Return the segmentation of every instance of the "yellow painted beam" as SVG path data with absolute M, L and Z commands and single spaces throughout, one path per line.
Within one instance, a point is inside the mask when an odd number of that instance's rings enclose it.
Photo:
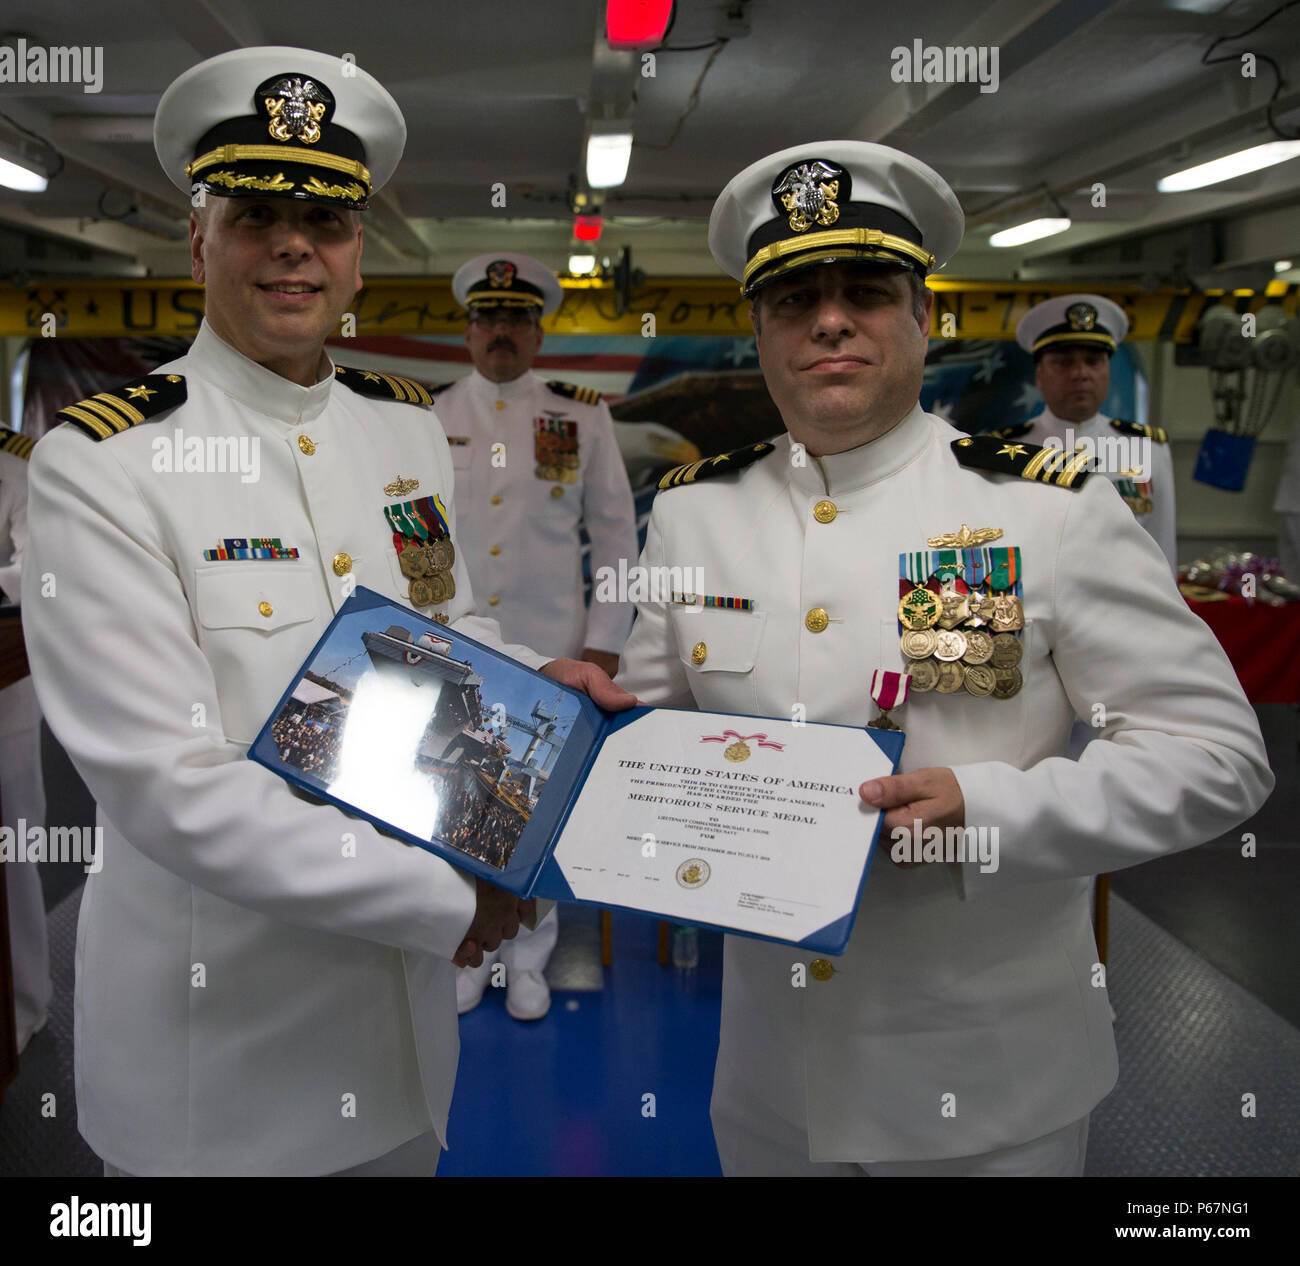
M 0 337 L 92 337 L 194 335 L 203 315 L 203 289 L 186 278 L 136 281 L 61 281 L 24 286 L 0 285 Z M 581 282 L 566 286 L 564 304 L 543 323 L 549 334 L 656 336 L 694 335 L 749 336 L 748 307 L 734 282 L 703 279 L 665 279 L 634 289 L 627 310 L 619 316 L 614 288 Z M 451 295 L 448 277 L 378 279 L 361 292 L 353 306 L 356 335 L 456 335 L 464 330 L 464 313 Z M 936 294 L 932 335 L 962 339 L 1011 339 L 1020 316 L 1037 301 L 1081 287 L 975 283 L 935 276 L 929 284 Z M 1197 320 L 1207 304 L 1224 301 L 1251 311 L 1279 298 L 1287 315 L 1296 316 L 1300 286 L 1274 283 L 1265 292 L 1204 292 L 1107 287 L 1098 291 L 1123 306 L 1132 324 L 1130 338 L 1144 341 L 1190 342 Z

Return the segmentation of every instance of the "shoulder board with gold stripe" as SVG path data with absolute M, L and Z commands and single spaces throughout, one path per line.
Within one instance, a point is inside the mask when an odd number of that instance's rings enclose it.
M 1085 450 L 1071 453 L 1061 448 L 1019 443 L 988 435 L 962 437 L 952 442 L 951 449 L 961 465 L 994 473 L 1017 476 L 1023 479 L 1070 488 L 1080 487 L 1090 473 L 1086 466 L 1093 456 Z
M 720 455 L 679 466 L 667 472 L 659 481 L 658 488 L 664 490 L 691 484 L 720 475 L 733 473 L 757 461 L 774 450 L 774 445 L 764 442 L 742 447 Z
M 126 431 L 186 402 L 187 390 L 183 376 L 169 373 L 148 375 L 130 381 L 59 410 L 56 417 L 77 427 L 97 442 Z
M 601 401 L 601 394 L 593 388 L 571 384 L 553 380 L 547 380 L 546 385 L 553 393 L 590 405 L 598 405 Z
M 32 449 L 37 441 L 29 436 L 0 427 L 0 451 L 10 453 L 23 460 L 28 460 Z
M 1156 443 L 1168 443 L 1168 433 L 1162 428 L 1139 424 L 1119 419 L 1113 419 L 1109 422 L 1111 427 L 1125 434 L 1144 437 L 1150 439 Z
M 426 406 L 432 404 L 432 395 L 427 387 L 413 379 L 372 370 L 363 370 L 339 365 L 334 368 L 337 380 L 357 393 L 382 399 Z
M 999 439 L 1019 439 L 1028 433 L 1033 427 L 1033 421 L 1028 421 L 1003 428 L 986 431 L 981 433 Z

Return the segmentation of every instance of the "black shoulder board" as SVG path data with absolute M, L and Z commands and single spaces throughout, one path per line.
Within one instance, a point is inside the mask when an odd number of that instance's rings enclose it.
M 185 402 L 187 395 L 185 380 L 180 374 L 148 374 L 59 410 L 56 416 L 82 430 L 97 441 L 124 432 Z
M 1062 448 L 1025 444 L 985 435 L 966 437 L 953 441 L 950 447 L 959 462 L 963 466 L 1069 488 L 1079 488 L 1088 476 L 1087 464 L 1093 456 L 1085 451 L 1070 454 Z
M 601 401 L 601 394 L 593 388 L 575 385 L 549 379 L 545 384 L 552 392 L 588 405 L 598 405 Z
M 983 434 L 1000 439 L 1019 439 L 1028 433 L 1033 427 L 1033 421 L 1027 421 L 1022 423 L 985 432 Z
M 0 427 L 0 451 L 10 453 L 24 460 L 28 460 L 32 449 L 35 445 L 36 441 L 30 437 L 17 432 L 10 431 L 6 428 Z
M 412 379 L 371 370 L 356 369 L 339 365 L 335 369 L 336 378 L 339 382 L 360 394 L 377 398 L 427 406 L 433 402 L 430 391 L 422 384 Z
M 733 473 L 757 461 L 774 450 L 774 445 L 764 442 L 742 447 L 720 455 L 679 466 L 667 472 L 659 481 L 658 488 L 664 490 L 690 484 L 720 475 Z
M 1168 443 L 1167 432 L 1162 428 L 1139 424 L 1119 419 L 1113 419 L 1109 422 L 1111 427 L 1125 434 L 1146 437 L 1157 443 Z

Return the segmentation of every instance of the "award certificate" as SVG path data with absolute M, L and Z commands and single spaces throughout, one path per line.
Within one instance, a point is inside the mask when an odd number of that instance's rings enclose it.
M 311 794 L 373 821 L 380 829 L 521 895 L 621 908 L 836 954 L 847 943 L 882 818 L 857 796 L 862 781 L 894 772 L 904 744 L 902 732 L 645 707 L 607 715 L 582 694 L 383 596 L 361 588 L 342 607 L 254 740 L 248 756 Z

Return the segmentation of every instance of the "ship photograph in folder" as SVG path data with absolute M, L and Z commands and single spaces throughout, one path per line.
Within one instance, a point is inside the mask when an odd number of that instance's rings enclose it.
M 858 798 L 862 781 L 895 772 L 904 742 L 902 732 L 646 707 L 607 714 L 581 694 L 454 630 L 362 587 L 338 613 L 284 693 L 250 749 L 248 756 L 304 791 L 372 821 L 380 830 L 521 895 L 591 903 L 838 954 L 848 941 L 882 817 Z

